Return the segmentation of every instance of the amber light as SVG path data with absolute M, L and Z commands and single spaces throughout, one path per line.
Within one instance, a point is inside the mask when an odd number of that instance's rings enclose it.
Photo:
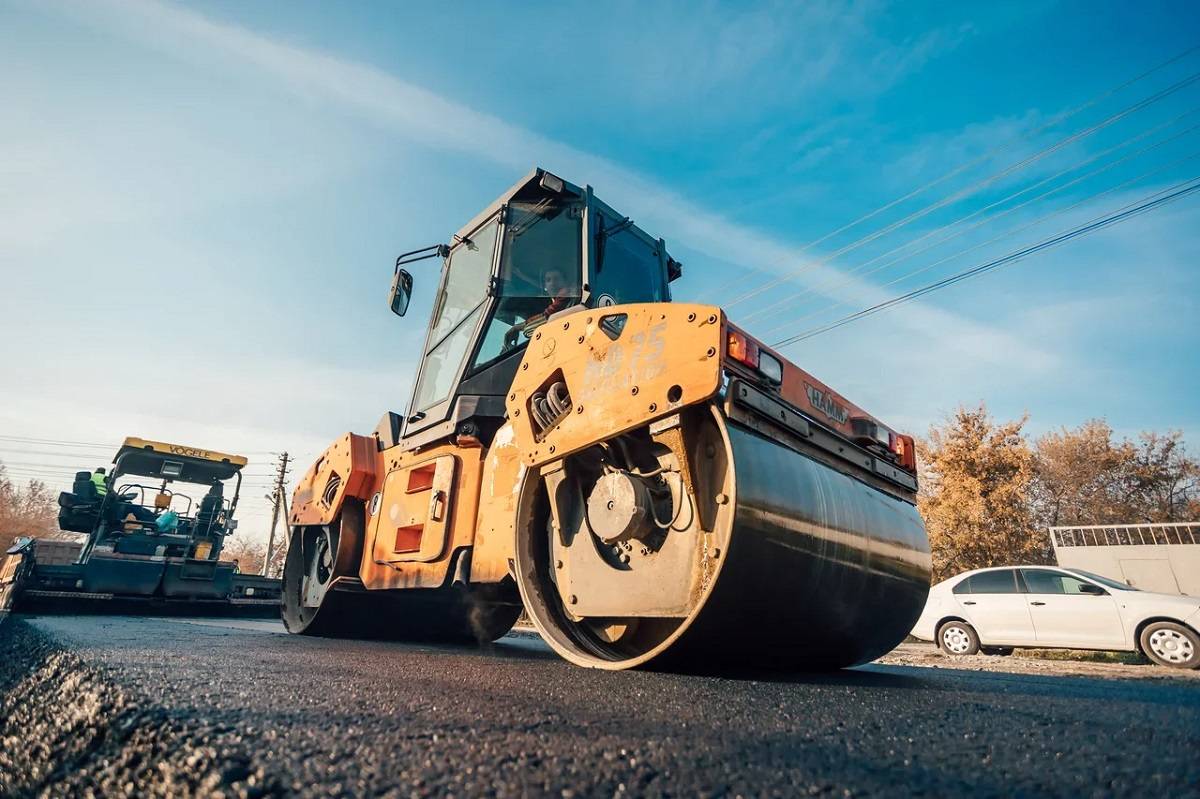
M 894 434 L 894 439 L 893 450 L 898 457 L 901 467 L 911 472 L 916 472 L 916 464 L 915 441 L 911 436 Z
M 727 352 L 729 357 L 757 370 L 759 366 L 759 346 L 755 341 L 739 331 L 730 329 L 728 333 L 727 342 Z

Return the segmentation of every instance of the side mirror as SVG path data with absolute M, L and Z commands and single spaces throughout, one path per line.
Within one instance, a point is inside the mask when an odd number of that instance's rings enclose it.
M 1081 583 L 1079 589 L 1081 594 L 1100 596 L 1107 595 L 1107 592 L 1102 588 L 1096 585 L 1089 583 Z
M 389 294 L 389 305 L 392 312 L 399 316 L 405 316 L 411 298 L 413 279 L 410 273 L 405 269 L 397 268 Z

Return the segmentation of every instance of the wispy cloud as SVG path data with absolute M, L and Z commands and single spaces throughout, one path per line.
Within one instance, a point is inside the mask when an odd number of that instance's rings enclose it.
M 183 8 L 149 0 L 110 0 L 106 2 L 66 3 L 55 6 L 73 17 L 84 19 L 175 57 L 233 70 L 251 66 L 308 103 L 333 103 L 433 148 L 463 152 L 522 173 L 536 162 L 600 185 L 610 202 L 631 210 L 639 221 L 715 258 L 779 272 L 808 269 L 804 283 L 818 288 L 839 281 L 838 298 L 851 297 L 855 303 L 870 304 L 886 299 L 887 293 L 870 283 L 854 280 L 834 281 L 840 272 L 830 266 L 811 267 L 810 261 L 796 255 L 795 245 L 734 223 L 621 166 L 458 103 L 375 68 L 307 48 L 281 42 L 237 26 L 216 21 Z M 1043 370 L 1053 366 L 1054 356 L 1012 334 L 928 306 L 914 305 L 894 319 L 928 345 L 983 360 Z
M 934 29 L 914 38 L 895 40 L 880 31 L 875 23 L 884 17 L 884 4 L 877 2 L 836 2 L 826 0 L 798 3 L 779 0 L 758 3 L 674 2 L 625 4 L 639 22 L 625 30 L 624 40 L 594 54 L 607 73 L 625 75 L 628 100 L 638 106 L 682 102 L 694 106 L 694 119 L 734 112 L 750 115 L 793 106 L 799 102 L 827 104 L 878 96 L 934 58 L 953 49 L 972 33 L 967 25 Z

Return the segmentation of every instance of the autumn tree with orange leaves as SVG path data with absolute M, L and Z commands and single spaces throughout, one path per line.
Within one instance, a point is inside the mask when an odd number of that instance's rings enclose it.
M 1143 432 L 1136 441 L 1118 439 L 1105 421 L 1096 419 L 1045 434 L 1031 445 L 1022 432 L 1027 418 L 1005 422 L 994 421 L 983 404 L 973 408 L 960 408 L 941 425 L 931 428 L 927 439 L 918 443 L 922 483 L 917 501 L 930 537 L 935 582 L 969 569 L 991 566 L 1054 562 L 1047 531 L 1048 526 L 1184 521 L 1200 521 L 1200 463 L 1187 455 L 1181 432 Z
M 931 428 L 928 438 L 917 445 L 922 474 L 918 505 L 929 533 L 935 582 L 969 569 L 995 565 L 1045 562 L 1050 554 L 1043 536 L 1036 533 L 1030 493 L 1035 471 L 1033 453 L 1022 433 L 1025 419 L 999 423 L 993 420 L 983 404 L 975 408 L 960 407 L 943 425 Z
M 58 535 L 56 494 L 44 482 L 32 480 L 24 487 L 18 485 L 8 478 L 6 468 L 0 463 L 0 558 L 17 537 L 53 537 Z

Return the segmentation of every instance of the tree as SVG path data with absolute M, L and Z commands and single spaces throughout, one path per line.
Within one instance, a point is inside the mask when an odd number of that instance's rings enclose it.
M 226 539 L 221 555 L 221 560 L 238 562 L 239 572 L 245 573 L 260 574 L 266 553 L 266 547 L 264 543 L 239 536 L 232 536 Z M 286 548 L 278 543 L 272 555 L 270 566 L 268 570 L 268 576 L 279 576 L 282 572 L 283 562 L 286 555 Z
M 996 424 L 982 403 L 975 409 L 960 407 L 943 425 L 931 427 L 927 441 L 917 444 L 923 470 L 918 504 L 928 530 L 933 554 L 934 580 L 939 580 L 968 569 L 997 565 L 1046 562 L 1051 554 L 1046 537 L 1034 527 L 1030 494 L 1034 470 L 1034 456 L 1021 432 L 1026 419 Z
M 58 535 L 56 495 L 44 482 L 31 479 L 24 489 L 9 480 L 5 466 L 0 463 L 0 554 L 10 546 L 13 540 L 19 537 L 54 537 Z
M 1136 444 L 1127 440 L 1113 441 L 1111 428 L 1102 420 L 1091 420 L 1072 430 L 1064 429 L 1041 437 L 1035 444 L 1035 476 L 1033 491 L 1036 518 L 1040 526 L 1113 524 L 1194 520 L 1200 508 L 1200 463 L 1188 457 L 1179 432 L 1143 432 Z
M 226 561 L 232 561 L 237 563 L 240 572 L 245 573 L 257 574 L 261 571 L 265 554 L 265 544 L 240 536 L 231 536 L 225 540 L 220 559 Z
M 1128 440 L 1114 442 L 1111 428 L 1104 420 L 1092 419 L 1073 429 L 1066 428 L 1041 436 L 1035 443 L 1035 471 L 1031 494 L 1038 526 L 1112 524 L 1133 521 L 1130 492 L 1136 449 Z
M 1187 456 L 1180 430 L 1161 434 L 1151 431 L 1140 434 L 1131 469 L 1129 499 L 1132 521 L 1157 522 L 1193 521 L 1200 510 L 1200 462 Z

